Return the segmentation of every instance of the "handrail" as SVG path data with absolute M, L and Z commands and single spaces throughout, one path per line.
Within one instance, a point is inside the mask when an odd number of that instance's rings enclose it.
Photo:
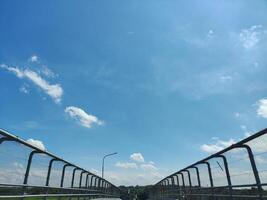
M 75 191 L 76 189 L 74 186 L 74 179 L 76 178 L 75 173 L 76 170 L 81 170 L 81 175 L 79 176 L 80 180 L 79 181 L 79 185 L 80 189 L 84 188 L 81 186 L 82 182 L 82 174 L 84 173 L 89 174 L 91 179 L 95 178 L 102 181 L 102 185 L 95 185 L 93 190 L 91 189 L 92 185 L 89 186 L 88 175 L 85 186 L 91 190 L 84 190 L 90 193 L 97 191 L 99 195 L 110 196 L 120 196 L 120 189 L 105 179 L 103 179 L 97 175 L 76 165 L 65 160 L 43 149 L 39 148 L 12 134 L 0 128 L 0 141 L 0 147 L 6 142 L 15 142 L 27 147 L 31 149 L 30 153 L 28 156 L 28 162 L 27 167 L 25 172 L 23 184 L 8 184 L 0 183 L 0 187 L 10 187 L 23 186 L 24 189 L 31 187 L 27 184 L 31 169 L 31 165 L 34 154 L 43 154 L 51 157 L 48 165 L 46 179 L 44 186 L 35 186 L 36 187 L 50 189 L 54 188 L 71 190 Z M 62 171 L 61 183 L 59 187 L 49 187 L 50 174 L 53 167 L 52 162 L 57 161 L 64 163 Z M 72 188 L 68 188 L 64 187 L 63 182 L 64 181 L 65 169 L 68 165 L 69 166 L 74 168 L 72 176 L 71 184 Z M 39 195 L 49 195 L 49 193 L 44 194 Z M 0 199 L 2 195 L 3 196 L 0 192 Z M 3 195 L 6 196 L 8 199 L 8 195 Z

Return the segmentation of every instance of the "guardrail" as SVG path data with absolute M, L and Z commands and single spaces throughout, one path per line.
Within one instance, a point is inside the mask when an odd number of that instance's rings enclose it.
M 63 199 L 78 199 L 107 198 L 119 198 L 120 194 L 120 190 L 110 182 L 88 171 L 44 150 L 32 145 L 29 143 L 1 129 L 0 130 L 0 199 Z
M 229 200 L 263 199 L 267 199 L 267 129 L 265 129 L 224 149 L 197 162 L 166 177 L 153 186 L 150 192 L 150 199 L 177 199 L 200 200 L 212 199 L 215 200 Z

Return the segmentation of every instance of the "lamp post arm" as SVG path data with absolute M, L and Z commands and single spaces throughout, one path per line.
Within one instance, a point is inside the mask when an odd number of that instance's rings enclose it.
M 111 156 L 117 154 L 117 152 L 109 154 L 108 154 L 103 157 L 102 162 L 102 178 L 104 178 L 104 170 L 105 158 L 109 156 Z

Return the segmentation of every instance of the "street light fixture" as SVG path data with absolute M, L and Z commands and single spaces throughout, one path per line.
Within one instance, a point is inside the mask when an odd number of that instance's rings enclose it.
M 102 164 L 102 178 L 104 178 L 104 165 L 105 163 L 104 162 L 106 157 L 118 154 L 117 152 L 109 154 L 108 154 L 103 157 Z

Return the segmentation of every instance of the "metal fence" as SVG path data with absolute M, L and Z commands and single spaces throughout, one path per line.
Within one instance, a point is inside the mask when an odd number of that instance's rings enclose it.
M 267 193 L 266 189 L 267 183 L 267 128 L 261 131 L 212 155 L 189 166 L 177 172 L 166 177 L 153 186 L 150 192 L 150 199 L 177 199 L 200 200 L 224 200 L 229 199 L 233 200 L 262 199 L 267 199 Z
M 68 199 L 81 199 L 104 198 L 119 198 L 120 194 L 120 190 L 110 182 L 90 172 L 44 150 L 32 145 L 29 143 L 1 129 L 0 130 L 0 199 L 23 199 L 27 200 L 44 199 L 59 199 L 63 200 Z

